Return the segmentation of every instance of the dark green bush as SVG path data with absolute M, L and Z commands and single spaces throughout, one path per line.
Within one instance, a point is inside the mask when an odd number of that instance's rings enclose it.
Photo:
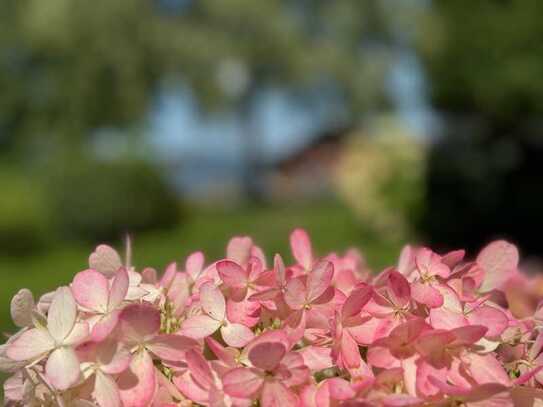
M 0 183 L 2 190 L 2 195 L 0 199 L 0 253 L 11 255 L 20 255 L 42 247 L 50 239 L 47 209 L 45 205 L 43 191 L 38 184 L 20 171 L 16 171 L 12 168 L 0 167 Z
M 500 136 L 485 132 L 477 133 L 469 132 L 463 135 L 456 133 L 441 140 L 433 146 L 429 158 L 426 190 L 427 194 L 427 207 L 424 214 L 423 229 L 430 241 L 436 246 L 443 245 L 447 248 L 465 247 L 475 253 L 484 243 L 497 238 L 506 238 L 515 242 L 523 249 L 524 253 L 541 255 L 543 248 L 541 233 L 543 226 L 543 167 L 541 161 L 543 154 L 543 138 L 520 129 L 515 131 L 515 136 Z
M 57 169 L 48 177 L 49 197 L 54 220 L 62 236 L 94 241 L 120 238 L 125 233 L 177 225 L 180 218 L 180 209 L 176 195 L 166 183 L 159 172 L 146 162 L 131 160 L 126 160 L 107 162 L 83 160 L 74 160 L 70 165 Z

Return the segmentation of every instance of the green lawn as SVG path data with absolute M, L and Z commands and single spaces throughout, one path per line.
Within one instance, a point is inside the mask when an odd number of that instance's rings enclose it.
M 233 211 L 193 210 L 182 226 L 172 230 L 149 233 L 134 237 L 134 261 L 137 267 L 150 266 L 161 268 L 173 260 L 182 261 L 187 254 L 195 250 L 204 250 L 208 259 L 214 260 L 223 256 L 227 241 L 232 235 L 249 234 L 263 247 L 270 258 L 278 251 L 290 260 L 288 249 L 288 234 L 294 227 L 305 227 L 311 233 L 314 245 L 319 254 L 334 250 L 342 250 L 355 245 L 363 250 L 370 264 L 377 269 L 394 262 L 400 246 L 383 242 L 364 232 L 356 223 L 349 210 L 335 202 L 308 205 L 259 207 Z M 87 259 L 94 245 L 68 244 L 64 243 L 62 246 L 38 255 L 13 258 L 0 258 L 0 332 L 8 332 L 13 329 L 9 316 L 9 303 L 13 295 L 22 287 L 28 287 L 37 296 L 62 284 L 68 284 L 75 273 L 87 267 Z

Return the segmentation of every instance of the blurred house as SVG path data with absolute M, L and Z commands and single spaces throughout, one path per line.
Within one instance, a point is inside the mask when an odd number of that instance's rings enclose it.
M 351 130 L 347 127 L 329 129 L 318 134 L 307 144 L 275 162 L 269 165 L 264 178 L 266 197 L 273 201 L 282 201 L 324 198 L 334 195 L 334 184 L 335 172 L 340 160 L 341 152 Z

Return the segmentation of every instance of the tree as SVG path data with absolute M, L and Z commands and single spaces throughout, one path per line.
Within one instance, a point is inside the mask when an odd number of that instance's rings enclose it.
M 430 157 L 427 191 L 429 205 L 423 227 L 434 241 L 450 246 L 468 245 L 473 249 L 479 248 L 484 242 L 499 236 L 513 239 L 529 252 L 540 253 L 543 248 L 539 234 L 543 226 L 543 191 L 541 187 L 543 168 L 540 161 L 543 154 L 543 129 L 540 121 L 543 111 L 543 80 L 541 74 L 543 67 L 543 29 L 539 16 L 543 10 L 543 4 L 536 0 L 484 0 L 475 2 L 438 0 L 434 2 L 421 32 L 420 49 L 430 81 L 433 105 L 447 115 L 445 136 L 435 144 Z
M 354 120 L 360 112 L 387 104 L 381 86 L 387 60 L 385 48 L 388 27 L 381 2 L 352 0 L 337 2 L 318 0 L 225 0 L 175 1 L 119 0 L 99 3 L 80 0 L 6 0 L 0 12 L 2 22 L 0 30 L 0 87 L 5 90 L 1 96 L 0 135 L 5 146 L 43 151 L 43 146 L 84 150 L 87 142 L 98 127 L 132 127 L 141 122 L 160 83 L 168 78 L 179 78 L 190 85 L 205 111 L 228 109 L 238 112 L 248 124 L 244 143 L 247 147 L 247 157 L 254 157 L 257 136 L 250 124 L 254 102 L 262 90 L 268 87 L 287 89 L 302 100 L 309 101 L 317 92 L 320 97 L 336 97 L 344 107 L 349 120 Z

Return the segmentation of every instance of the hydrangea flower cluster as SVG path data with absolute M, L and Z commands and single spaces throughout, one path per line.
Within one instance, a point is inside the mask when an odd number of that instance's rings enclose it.
M 294 263 L 287 266 L 279 254 L 269 263 L 262 250 L 248 237 L 234 237 L 227 245 L 226 258 L 207 264 L 201 251 L 191 254 L 182 266 L 172 262 L 160 277 L 152 267 L 137 271 L 130 262 L 130 255 L 123 261 L 115 249 L 101 244 L 89 257 L 89 269 L 77 273 L 71 283 L 41 297 L 36 303 L 30 291 L 21 289 L 11 301 L 12 321 L 20 328 L 0 349 L 0 368 L 12 374 L 4 385 L 6 406 L 64 406 L 137 407 L 202 406 L 323 407 L 346 406 L 534 406 L 543 404 L 543 335 L 540 330 L 543 310 L 536 306 L 529 315 L 515 316 L 508 304 L 507 286 L 510 281 L 531 281 L 518 271 L 519 254 L 515 246 L 505 241 L 495 241 L 484 248 L 473 262 L 465 260 L 465 251 L 459 250 L 440 255 L 427 248 L 405 246 L 396 265 L 376 274 L 370 272 L 361 254 L 352 249 L 342 256 L 332 253 L 320 258 L 314 253 L 307 233 L 299 228 L 289 236 Z

